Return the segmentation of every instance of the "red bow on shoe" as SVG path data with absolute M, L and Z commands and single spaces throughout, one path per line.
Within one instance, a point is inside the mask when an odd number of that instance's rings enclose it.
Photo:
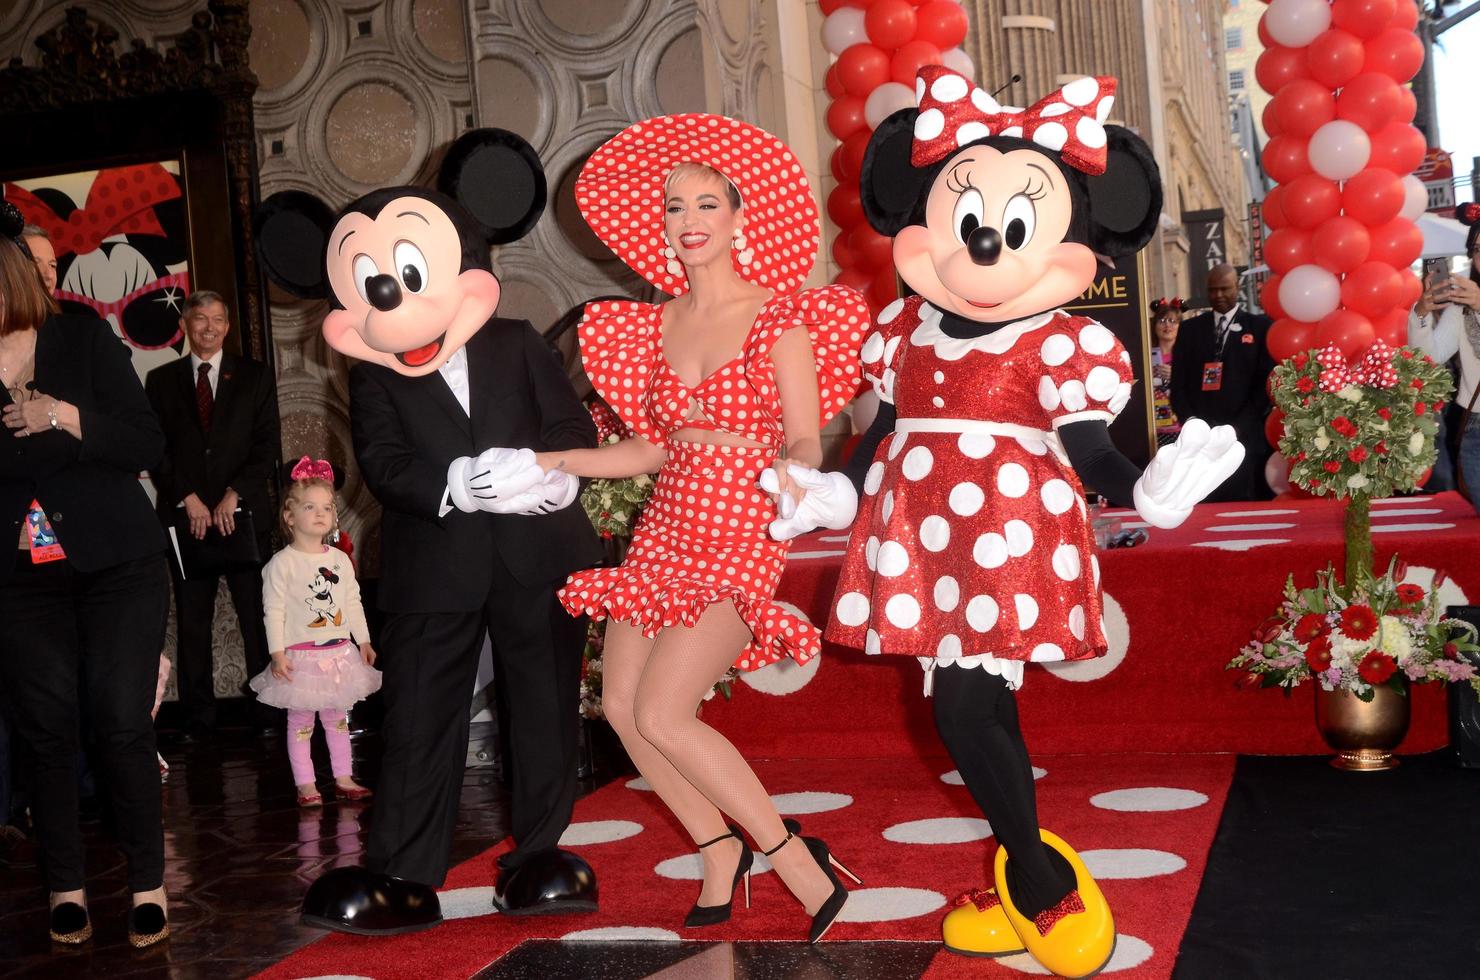
M 970 904 L 974 905 L 979 912 L 984 912 L 1001 904 L 1000 899 L 993 889 L 983 889 L 977 888 L 957 896 L 952 903 L 954 907 L 961 907 Z
M 919 112 L 915 125 L 911 161 L 914 166 L 923 167 L 938 162 L 973 141 L 988 136 L 1006 136 L 1023 138 L 1059 154 L 1065 163 L 1088 175 L 1104 174 L 1107 160 L 1107 136 L 1103 124 L 1109 113 L 1117 86 L 1114 77 L 1079 77 L 1027 109 L 1003 106 L 964 76 L 940 65 L 922 66 L 917 76 L 916 95 Z

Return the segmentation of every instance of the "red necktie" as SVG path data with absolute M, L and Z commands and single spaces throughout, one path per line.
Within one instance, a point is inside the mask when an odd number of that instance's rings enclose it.
M 198 378 L 196 388 L 196 400 L 199 419 L 203 430 L 208 433 L 211 427 L 214 399 L 209 377 L 211 367 L 210 363 L 202 363 L 198 368 Z

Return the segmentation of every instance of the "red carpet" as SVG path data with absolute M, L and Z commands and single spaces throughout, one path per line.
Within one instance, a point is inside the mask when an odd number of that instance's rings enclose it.
M 503 844 L 453 870 L 444 889 L 444 914 L 465 916 L 431 931 L 381 941 L 335 935 L 310 945 L 261 975 L 270 978 L 352 975 L 368 977 L 468 977 L 527 939 L 565 937 L 670 940 L 802 940 L 807 918 L 770 872 L 753 877 L 753 908 L 739 908 L 730 923 L 706 930 L 684 930 L 680 922 L 698 892 L 698 857 L 655 796 L 619 780 L 578 803 L 571 838 L 590 842 L 574 845 L 596 868 L 601 884 L 601 912 L 588 916 L 502 920 L 488 907 L 493 858 Z M 1112 970 L 1117 977 L 1168 978 L 1194 901 L 1234 767 L 1231 755 L 1040 756 L 1039 804 L 1043 822 L 1082 851 L 1115 910 L 1120 939 Z M 964 788 L 940 780 L 950 765 L 944 758 L 921 761 L 835 760 L 767 761 L 755 766 L 783 812 L 794 814 L 864 880 L 827 940 L 939 940 L 938 924 L 949 898 L 986 880 L 990 843 L 985 826 Z M 1038 971 L 1018 957 L 1003 961 L 966 960 L 941 952 L 926 975 L 932 978 L 1014 976 Z

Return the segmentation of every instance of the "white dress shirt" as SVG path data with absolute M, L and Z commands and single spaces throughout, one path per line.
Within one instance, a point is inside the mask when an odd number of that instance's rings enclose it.
M 197 382 L 199 375 L 200 364 L 209 364 L 211 369 L 207 375 L 208 380 L 214 398 L 218 388 L 220 368 L 223 357 L 223 350 L 218 350 L 210 358 L 203 360 L 192 352 L 190 357 L 192 372 L 192 381 Z
M 466 348 L 459 348 L 437 369 L 466 414 L 470 416 L 470 394 Z

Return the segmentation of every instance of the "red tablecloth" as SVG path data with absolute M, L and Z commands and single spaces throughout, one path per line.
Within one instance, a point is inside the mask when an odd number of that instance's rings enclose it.
M 1079 664 L 1029 668 L 1018 703 L 1033 752 L 1134 751 L 1222 751 L 1267 754 L 1319 753 L 1326 750 L 1312 724 L 1312 692 L 1238 691 L 1224 665 L 1278 604 L 1287 574 L 1309 585 L 1317 569 L 1342 561 L 1342 506 L 1330 500 L 1200 505 L 1185 526 L 1169 532 L 1150 528 L 1147 544 L 1100 554 L 1112 651 L 1104 658 Z M 829 645 L 823 656 L 802 669 L 787 663 L 745 676 L 729 703 L 717 698 L 705 705 L 705 719 L 726 731 L 750 755 L 791 757 L 887 756 L 940 753 L 922 693 L 922 668 L 910 657 L 872 657 Z M 1372 508 L 1375 558 L 1382 567 L 1395 552 L 1411 565 L 1408 579 L 1429 588 L 1437 568 L 1448 574 L 1440 598 L 1452 604 L 1480 601 L 1480 519 L 1456 493 L 1375 501 Z M 778 595 L 821 626 L 827 617 L 847 535 L 832 531 L 796 541 Z M 1413 725 L 1403 751 L 1429 751 L 1447 741 L 1442 689 L 1422 684 L 1415 698 Z M 1109 511 L 1136 527 L 1132 512 Z

